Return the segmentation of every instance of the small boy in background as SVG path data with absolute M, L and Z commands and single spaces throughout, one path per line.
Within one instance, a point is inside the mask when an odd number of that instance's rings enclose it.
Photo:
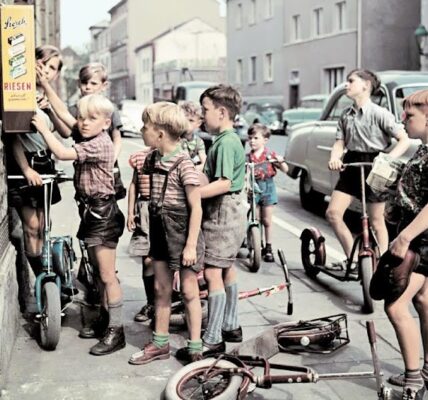
M 269 150 L 266 145 L 271 135 L 271 130 L 261 123 L 254 123 L 248 130 L 248 139 L 251 150 L 247 155 L 248 162 L 255 163 L 254 171 L 255 177 L 260 193 L 254 193 L 260 216 L 264 228 L 265 236 L 265 247 L 261 250 L 265 262 L 274 262 L 274 259 L 271 242 L 272 236 L 272 220 L 273 206 L 277 204 L 277 196 L 275 183 L 273 179 L 278 169 L 285 173 L 288 171 L 288 167 L 283 158 L 274 152 Z
M 204 142 L 198 135 L 202 122 L 202 111 L 199 105 L 191 101 L 187 101 L 180 104 L 180 106 L 184 112 L 189 123 L 189 129 L 182 135 L 181 140 L 182 148 L 189 153 L 190 158 L 195 165 L 198 171 L 202 171 L 206 158 L 206 152 Z
M 143 195 L 143 182 L 144 178 L 143 171 L 144 162 L 148 154 L 155 149 L 148 147 L 145 149 L 137 152 L 131 155 L 129 159 L 129 164 L 134 170 L 133 177 L 128 190 L 128 212 L 127 227 L 130 232 L 133 232 L 130 243 L 129 249 L 132 256 L 142 256 L 142 278 L 146 294 L 147 302 L 134 317 L 135 322 L 143 322 L 154 317 L 154 272 L 151 258 L 148 256 L 150 248 L 149 231 L 149 197 Z
M 174 270 L 178 270 L 180 274 L 181 292 L 184 300 L 189 337 L 188 345 L 184 350 L 191 362 L 201 358 L 202 342 L 200 338 L 202 315 L 197 274 L 202 269 L 203 241 L 200 231 L 202 215 L 198 173 L 187 152 L 183 151 L 180 141 L 181 135 L 188 130 L 188 120 L 178 105 L 166 102 L 159 102 L 146 107 L 143 113 L 143 138 L 146 145 L 157 148 L 146 157 L 142 173 L 150 176 L 150 202 L 149 206 L 150 232 L 150 250 L 149 255 L 152 259 L 155 276 L 155 327 L 152 341 L 145 345 L 143 349 L 130 357 L 129 363 L 135 365 L 147 364 L 155 360 L 170 358 L 169 333 L 169 325 Z
M 65 147 L 48 128 L 43 119 L 38 115 L 33 116 L 33 123 L 43 137 L 53 154 L 60 160 L 73 160 L 75 169 L 74 182 L 76 193 L 75 197 L 78 202 L 81 221 L 77 235 L 86 245 L 92 264 L 98 268 L 101 280 L 104 286 L 103 299 L 104 305 L 108 310 L 108 327 L 102 339 L 90 349 L 90 354 L 99 356 L 112 353 L 121 349 L 126 346 L 122 317 L 122 307 L 123 303 L 122 290 L 116 274 L 116 249 L 118 241 L 124 230 L 124 217 L 117 204 L 113 183 L 113 174 L 114 152 L 113 145 L 107 132 L 111 122 L 110 118 L 114 108 L 112 103 L 102 95 L 93 94 L 84 97 L 78 101 L 78 118 L 77 123 L 80 134 L 84 140 L 70 148 Z

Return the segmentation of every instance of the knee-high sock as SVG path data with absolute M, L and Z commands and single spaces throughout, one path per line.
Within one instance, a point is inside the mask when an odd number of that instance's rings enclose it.
M 238 287 L 236 282 L 225 286 L 226 298 L 225 315 L 222 328 L 225 331 L 230 331 L 239 328 L 238 319 Z
M 223 323 L 225 309 L 226 303 L 226 294 L 224 290 L 221 290 L 210 293 L 208 297 L 208 309 L 209 313 L 208 324 L 206 331 L 203 337 L 204 342 L 211 344 L 216 344 L 222 342 L 222 335 L 221 331 Z

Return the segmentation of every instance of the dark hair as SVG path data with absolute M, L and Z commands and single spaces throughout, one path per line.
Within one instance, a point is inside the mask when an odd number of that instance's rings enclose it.
M 256 135 L 254 134 L 260 133 L 265 139 L 269 139 L 271 135 L 271 130 L 266 126 L 260 123 L 255 123 L 251 125 L 248 130 L 248 136 L 250 137 Z
M 346 78 L 349 79 L 349 77 L 353 74 L 366 81 L 369 81 L 371 85 L 371 95 L 376 95 L 380 87 L 380 80 L 377 75 L 373 72 L 369 70 L 360 68 L 358 68 L 353 70 L 348 73 Z
M 210 87 L 203 92 L 199 98 L 201 105 L 203 100 L 206 97 L 210 99 L 213 103 L 216 108 L 221 106 L 225 108 L 229 114 L 229 118 L 233 121 L 235 117 L 240 111 L 242 103 L 242 99 L 240 93 L 234 88 L 232 86 L 220 84 L 215 86 Z
M 54 57 L 58 57 L 59 61 L 58 68 L 58 72 L 62 70 L 63 62 L 62 57 L 60 51 L 57 47 L 50 45 L 41 45 L 36 48 L 35 52 L 35 56 L 36 60 L 40 60 L 44 63 L 45 63 Z
M 106 82 L 108 79 L 107 71 L 105 66 L 101 63 L 97 62 L 93 62 L 88 64 L 87 64 L 80 69 L 79 74 L 79 81 L 82 83 L 87 83 L 95 74 L 99 74 L 100 79 L 102 83 Z

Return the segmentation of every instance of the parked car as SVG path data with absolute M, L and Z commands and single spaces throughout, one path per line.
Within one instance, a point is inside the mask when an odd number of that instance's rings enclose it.
M 277 133 L 281 133 L 282 129 L 282 114 L 284 110 L 283 106 L 279 103 L 264 100 L 260 100 L 248 104 L 245 112 L 243 115 L 248 125 L 258 122 L 263 124 L 267 126 L 271 130 L 273 134 Z
M 134 100 L 130 100 L 126 99 L 121 101 L 118 108 L 122 123 L 121 133 L 123 135 L 127 133 L 138 134 L 140 133 L 143 124 L 142 119 L 142 114 L 145 107 L 143 104 L 138 102 Z
M 208 88 L 217 84 L 216 82 L 208 81 L 185 81 L 177 84 L 174 89 L 173 100 L 175 103 L 179 104 L 185 101 L 191 101 L 199 104 L 199 99 L 201 94 Z
M 295 125 L 289 130 L 289 140 L 285 155 L 289 168 L 288 175 L 295 179 L 300 178 L 299 190 L 300 198 L 303 208 L 314 211 L 319 210 L 326 196 L 331 194 L 336 184 L 339 173 L 328 170 L 328 164 L 331 150 L 334 143 L 338 120 L 343 110 L 353 103 L 345 94 L 345 84 L 341 84 L 331 94 L 319 120 Z M 428 89 L 428 73 L 416 71 L 386 71 L 378 74 L 382 82 L 380 94 L 372 97 L 372 101 L 389 110 L 395 115 L 397 121 L 401 120 L 403 98 L 416 90 Z M 410 149 L 402 156 L 403 162 L 411 157 L 420 141 L 412 139 Z
M 293 126 L 298 123 L 310 121 L 318 120 L 328 99 L 328 95 L 322 94 L 316 94 L 312 95 L 304 96 L 301 100 L 299 107 L 286 110 L 282 113 L 283 129 L 285 134 L 288 134 L 288 130 Z

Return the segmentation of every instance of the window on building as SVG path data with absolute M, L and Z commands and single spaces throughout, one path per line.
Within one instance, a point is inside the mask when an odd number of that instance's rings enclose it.
M 243 80 L 243 66 L 242 59 L 238 59 L 236 63 L 236 83 L 241 84 Z
M 256 0 L 250 0 L 249 6 L 249 10 L 248 21 L 249 25 L 252 25 L 256 23 Z
M 272 82 L 273 80 L 273 57 L 272 53 L 266 53 L 264 59 L 264 81 L 267 82 Z
M 342 31 L 346 29 L 346 4 L 345 0 L 340 2 L 336 3 L 336 30 L 338 31 Z
M 313 31 L 313 36 L 320 36 L 322 33 L 322 24 L 323 10 L 322 8 L 318 8 L 313 10 L 313 26 L 312 33 Z
M 265 18 L 268 19 L 272 17 L 273 17 L 273 1 L 271 0 L 264 0 L 265 2 Z
M 335 68 L 327 68 L 324 70 L 325 80 L 325 89 L 327 93 L 329 93 L 338 85 L 344 81 L 344 67 L 339 67 Z
M 249 79 L 250 84 L 251 83 L 255 83 L 257 78 L 257 60 L 256 56 L 252 56 L 250 59 Z
M 237 4 L 236 17 L 236 27 L 237 29 L 241 29 L 242 27 L 243 15 L 242 4 L 240 3 Z
M 292 26 L 292 40 L 300 40 L 301 38 L 301 16 L 299 15 L 294 15 L 292 18 L 293 21 Z

